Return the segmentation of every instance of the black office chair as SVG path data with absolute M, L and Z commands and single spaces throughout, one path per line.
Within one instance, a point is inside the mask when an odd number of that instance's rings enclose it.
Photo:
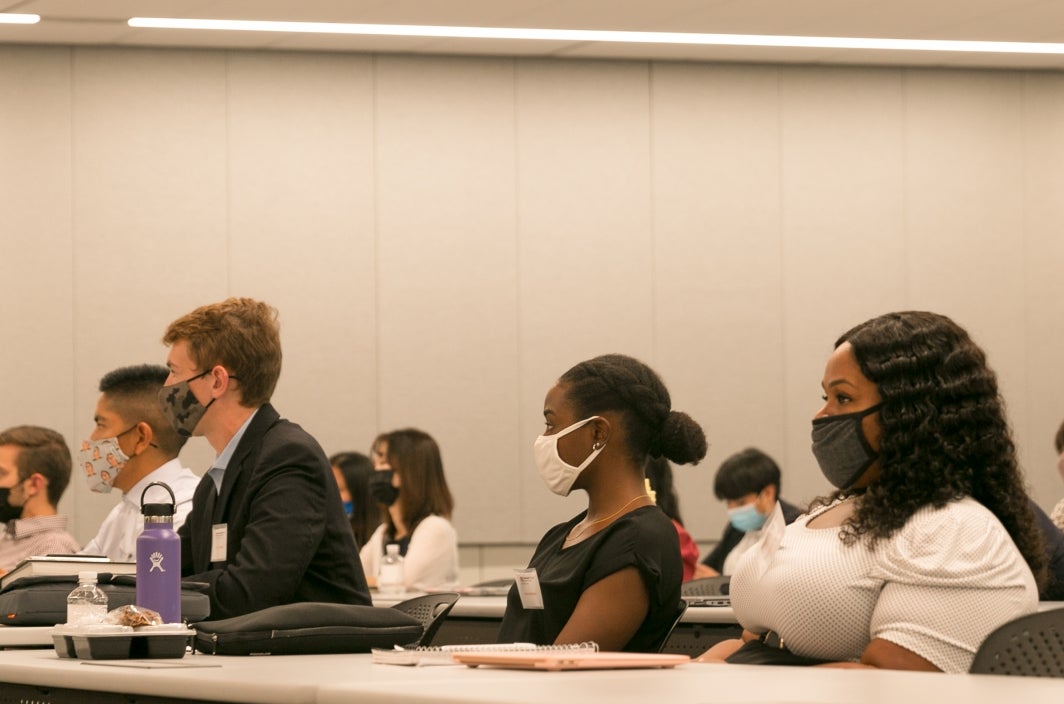
M 715 576 L 691 580 L 682 584 L 681 593 L 684 596 L 717 596 L 729 594 L 730 576 Z
M 393 605 L 392 608 L 412 616 L 422 623 L 424 631 L 418 642 L 410 645 L 426 646 L 431 645 L 432 640 L 450 611 L 459 598 L 459 594 L 452 592 L 440 592 L 414 597 Z
M 974 674 L 990 674 L 1053 677 L 1064 677 L 1064 607 L 1022 616 L 997 628 L 985 639 L 976 654 L 969 671 Z
M 673 632 L 679 623 L 688 606 L 687 602 L 680 600 L 680 609 L 669 629 L 659 644 L 656 652 L 664 652 L 666 646 Z

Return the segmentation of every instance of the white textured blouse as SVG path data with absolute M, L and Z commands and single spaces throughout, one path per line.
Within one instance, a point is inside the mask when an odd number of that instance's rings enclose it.
M 978 646 L 995 627 L 1038 608 L 1038 593 L 1032 573 L 1004 527 L 990 511 L 972 498 L 964 498 L 939 509 L 926 507 L 916 512 L 900 530 L 870 551 L 862 540 L 848 546 L 839 539 L 839 527 L 809 529 L 807 523 L 830 507 L 819 509 L 786 526 L 779 546 L 762 575 L 753 549 L 738 564 L 730 588 L 733 610 L 744 628 L 759 634 L 771 629 L 780 635 L 788 649 L 800 655 L 836 661 L 857 661 L 872 639 L 881 638 L 912 651 L 947 672 L 967 672 Z

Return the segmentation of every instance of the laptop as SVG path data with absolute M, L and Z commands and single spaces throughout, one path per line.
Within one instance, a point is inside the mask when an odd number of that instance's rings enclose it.
M 683 595 L 682 599 L 687 603 L 688 607 L 731 607 L 730 595 Z

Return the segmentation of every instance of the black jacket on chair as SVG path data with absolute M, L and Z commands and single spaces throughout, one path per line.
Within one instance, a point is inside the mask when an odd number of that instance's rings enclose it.
M 248 426 L 224 472 L 221 489 L 216 497 L 214 481 L 205 474 L 195 492 L 192 510 L 180 530 L 183 577 L 209 584 L 211 620 L 229 618 L 280 604 L 310 601 L 368 605 L 372 603 L 357 549 L 327 457 L 315 440 L 298 425 L 283 419 L 269 403 L 260 407 Z M 210 561 L 213 526 L 227 527 L 225 560 Z

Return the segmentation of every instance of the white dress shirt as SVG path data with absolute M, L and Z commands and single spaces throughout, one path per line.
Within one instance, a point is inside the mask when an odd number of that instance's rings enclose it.
M 164 482 L 173 490 L 176 502 L 173 527 L 175 531 L 182 525 L 191 509 L 193 496 L 200 479 L 188 469 L 181 466 L 179 459 L 175 458 L 161 466 L 137 482 L 108 515 L 102 524 L 98 533 L 80 552 L 84 554 L 105 555 L 113 561 L 133 562 L 136 558 L 136 540 L 143 529 L 144 519 L 141 513 L 140 501 L 142 492 L 151 482 Z M 147 498 L 149 503 L 167 503 L 170 499 L 162 488 L 154 488 Z

